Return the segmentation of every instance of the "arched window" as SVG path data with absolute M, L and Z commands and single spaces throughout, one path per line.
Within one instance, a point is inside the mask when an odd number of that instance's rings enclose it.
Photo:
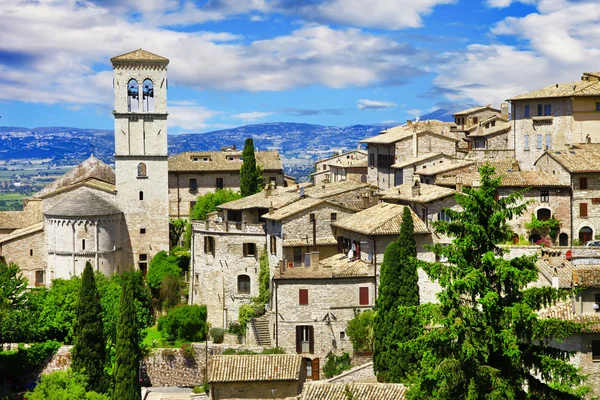
M 593 239 L 593 230 L 589 227 L 582 227 L 579 232 L 579 236 L 580 244 L 582 245 L 589 241 Z
M 559 236 L 559 246 L 568 246 L 568 235 L 565 233 L 561 233 Z
M 144 200 L 144 195 L 143 191 L 140 191 L 139 194 L 139 200 Z
M 147 177 L 147 169 L 146 164 L 142 162 L 143 163 L 139 163 L 137 169 L 137 176 L 140 177 Z
M 86 246 L 86 242 L 85 239 L 82 239 L 82 250 L 85 250 Z
M 250 294 L 250 277 L 246 275 L 239 275 L 237 279 L 238 287 L 238 293 L 241 294 Z
M 541 236 L 539 234 L 535 234 L 535 233 L 529 236 L 529 242 L 532 244 L 534 244 L 540 240 L 541 240 Z
M 135 79 L 131 79 L 128 83 L 127 91 L 128 99 L 128 112 L 139 112 L 139 90 L 137 81 Z
M 551 217 L 551 212 L 549 209 L 545 208 L 542 208 L 537 210 L 537 219 L 542 221 L 549 220 Z
M 148 112 L 154 112 L 154 88 L 152 80 L 148 79 L 144 79 L 142 91 L 143 93 L 142 102 L 142 107 L 143 111 Z

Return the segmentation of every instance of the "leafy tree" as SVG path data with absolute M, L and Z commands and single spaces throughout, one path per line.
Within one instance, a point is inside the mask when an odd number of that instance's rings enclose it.
M 190 250 L 191 246 L 192 228 L 192 224 L 190 223 L 189 222 L 186 226 L 184 231 L 183 246 L 185 249 Z
M 178 264 L 182 272 L 186 274 L 189 269 L 189 265 L 191 260 L 191 256 L 190 251 L 180 246 L 176 246 L 171 249 L 170 254 L 171 256 L 175 256 L 178 260 Z
M 170 256 L 164 251 L 160 251 L 151 259 L 150 266 L 146 279 L 154 297 L 159 299 L 160 293 L 160 289 L 163 279 L 168 275 L 174 275 L 178 276 L 181 274 L 181 270 L 179 266 L 179 262 L 176 256 Z
M 258 314 L 255 306 L 248 304 L 242 304 L 238 312 L 238 322 L 240 326 L 239 329 L 241 334 L 245 334 L 247 327 L 247 323 L 251 321 L 253 317 L 254 318 L 258 316 Z
M 253 138 L 246 138 L 245 144 L 242 157 L 243 157 L 243 163 L 240 172 L 240 192 L 242 197 L 246 197 L 259 192 L 262 190 L 263 178 L 261 169 L 257 167 L 253 141 Z
M 456 199 L 463 211 L 445 210 L 452 220 L 434 222 L 436 232 L 454 237 L 452 245 L 445 247 L 438 245 L 433 247 L 434 253 L 447 257 L 448 263 L 423 263 L 423 267 L 431 279 L 437 279 L 443 290 L 438 294 L 440 304 L 424 307 L 421 315 L 427 327 L 416 340 L 400 344 L 401 349 L 418 350 L 421 354 L 409 393 L 409 398 L 463 399 L 581 399 L 587 390 L 581 386 L 582 378 L 569 362 L 570 353 L 547 346 L 550 339 L 561 340 L 580 330 L 578 324 L 551 318 L 539 319 L 535 311 L 568 297 L 570 293 L 547 287 L 527 287 L 539 277 L 534 258 L 526 256 L 505 260 L 501 249 L 495 245 L 504 242 L 513 235 L 507 222 L 525 211 L 521 192 L 514 193 L 498 200 L 494 198 L 501 178 L 494 178 L 494 169 L 488 165 L 480 169 L 481 185 L 479 189 L 465 189 L 463 194 L 457 194 Z
M 34 391 L 25 394 L 25 400 L 108 400 L 108 396 L 91 391 L 86 393 L 86 388 L 87 384 L 85 375 L 69 370 L 66 371 L 57 371 L 50 374 L 42 375 L 40 383 L 36 386 Z
M 351 360 L 349 354 L 345 353 L 339 356 L 332 353 L 330 353 L 327 358 L 327 360 L 323 367 L 323 373 L 327 379 L 340 374 L 343 372 L 352 368 Z
M 84 374 L 88 379 L 89 389 L 98 392 L 103 392 L 105 388 L 104 365 L 106 354 L 106 345 L 99 294 L 94 277 L 94 272 L 91 264 L 87 261 L 82 277 L 82 281 L 76 308 L 76 317 L 74 325 L 74 346 L 72 352 L 72 367 L 74 371 Z
M 361 312 L 355 312 L 354 318 L 348 322 L 346 332 L 352 343 L 355 351 L 373 351 L 374 331 L 374 323 L 376 312 L 373 310 L 368 310 Z
M 82 280 L 78 277 L 73 277 L 69 280 L 59 279 L 52 280 L 52 286 L 45 296 L 43 309 L 40 314 L 40 324 L 47 337 L 68 344 L 73 343 L 73 322 L 76 317 L 76 307 Z
M 137 329 L 136 314 L 135 308 L 133 302 L 133 285 L 131 280 L 126 280 L 123 286 L 123 290 L 119 305 L 116 346 L 114 378 L 114 386 L 112 396 L 114 400 L 141 400 L 141 395 L 139 381 L 139 364 L 140 350 L 139 345 L 140 339 L 139 330 Z
M 201 306 L 197 305 L 182 305 L 170 310 L 166 316 L 161 316 L 158 320 L 158 329 L 164 337 L 171 338 L 175 338 L 188 341 L 201 341 L 206 339 L 209 327 L 207 321 L 207 307 L 204 305 Z
M 23 307 L 26 301 L 27 279 L 23 277 L 18 266 L 13 263 L 7 264 L 4 259 L 0 259 L 0 318 L 9 311 Z
M 258 296 L 254 300 L 256 304 L 256 308 L 264 310 L 265 305 L 270 301 L 270 268 L 269 263 L 268 254 L 265 247 L 260 255 L 259 260 L 259 275 L 258 279 L 259 283 L 259 292 Z
M 58 342 L 54 341 L 48 341 L 40 343 L 35 343 L 26 348 L 21 343 L 16 350 L 0 351 L 0 383 L 4 382 L 9 383 L 13 390 L 21 390 L 31 375 L 32 371 L 39 370 L 58 349 L 62 345 Z
M 170 219 L 169 231 L 169 235 L 171 247 L 176 247 L 183 233 L 188 222 L 183 219 Z
M 414 235 L 414 228 L 411 210 L 405 206 L 403 210 L 401 228 L 398 240 L 389 244 L 385 250 L 383 262 L 381 266 L 381 276 L 378 297 L 376 303 L 377 312 L 374 321 L 374 368 L 379 381 L 392 382 L 400 382 L 406 373 L 414 358 L 412 353 L 398 350 L 398 343 L 403 342 L 417 335 L 411 311 L 419 305 L 419 293 L 416 257 L 417 253 Z
M 194 207 L 191 212 L 190 219 L 194 220 L 196 219 L 201 220 L 205 220 L 208 213 L 216 211 L 218 206 L 225 203 L 239 199 L 242 197 L 239 193 L 235 192 L 230 189 L 219 189 L 214 192 L 211 192 L 201 196 L 198 196 Z
M 181 302 L 182 288 L 183 284 L 180 276 L 172 274 L 167 274 L 164 278 L 161 284 L 160 289 L 160 298 L 165 309 L 169 309 L 175 306 Z

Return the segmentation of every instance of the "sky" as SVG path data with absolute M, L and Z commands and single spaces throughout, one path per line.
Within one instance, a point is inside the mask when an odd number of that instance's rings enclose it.
M 390 125 L 403 122 L 439 108 L 449 109 L 488 104 L 498 107 L 506 98 L 551 84 L 579 80 L 583 71 L 600 71 L 600 61 L 595 61 L 600 51 L 600 2 L 557 0 L 214 0 L 203 1 L 169 0 L 0 0 L 0 125 L 26 127 L 55 126 L 112 129 L 112 69 L 109 58 L 140 48 L 170 58 L 168 102 L 169 133 L 203 132 L 255 123 L 295 122 L 342 126 L 378 123 Z

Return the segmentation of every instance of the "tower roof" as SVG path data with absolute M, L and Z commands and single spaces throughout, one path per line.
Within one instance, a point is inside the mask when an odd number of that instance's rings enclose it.
M 88 190 L 72 195 L 64 201 L 59 203 L 44 214 L 50 216 L 77 217 L 91 217 L 117 215 L 122 213 L 114 204 Z
M 140 48 L 141 49 L 136 50 L 114 57 L 110 59 L 113 64 L 142 63 L 151 64 L 168 64 L 170 60 L 166 58 L 147 51 Z

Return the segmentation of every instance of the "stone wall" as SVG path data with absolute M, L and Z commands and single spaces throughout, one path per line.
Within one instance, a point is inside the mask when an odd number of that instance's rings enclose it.
M 301 393 L 303 385 L 303 381 L 270 381 L 266 382 L 238 382 L 216 383 L 210 385 L 211 398 L 215 400 L 260 399 L 283 399 L 294 398 Z
M 574 335 L 567 339 L 561 342 L 551 342 L 550 345 L 563 350 L 571 351 L 575 353 L 571 358 L 570 362 L 575 366 L 579 368 L 579 372 L 584 375 L 587 375 L 587 379 L 584 384 L 591 387 L 592 391 L 587 398 L 600 395 L 600 375 L 599 362 L 592 359 L 592 341 L 600 340 L 600 333 L 587 333 L 585 334 Z
M 28 234 L 7 242 L 0 244 L 0 255 L 4 257 L 6 262 L 18 264 L 24 277 L 28 278 L 28 286 L 34 286 L 36 281 L 36 271 L 45 270 L 46 266 L 47 253 L 45 239 L 43 230 Z
M 376 382 L 376 378 L 373 367 L 373 363 L 372 361 L 353 368 L 341 374 L 327 380 L 327 382 L 334 383 L 341 383 L 364 382 L 368 381 L 372 382 Z

